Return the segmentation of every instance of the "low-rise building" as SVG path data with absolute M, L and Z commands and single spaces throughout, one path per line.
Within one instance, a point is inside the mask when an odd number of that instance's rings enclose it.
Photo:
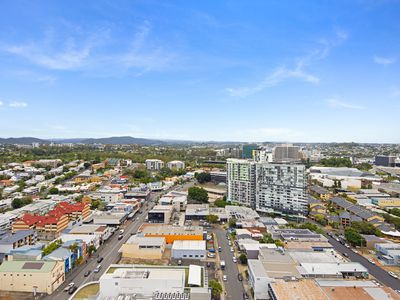
M 148 224 L 144 223 L 137 232 L 144 236 L 149 237 L 164 237 L 167 244 L 172 244 L 176 240 L 204 240 L 204 235 L 203 228 L 199 226 L 185 226 L 187 227 L 169 225 L 161 224 Z
M 166 244 L 165 238 L 161 237 L 149 237 L 133 235 L 122 245 L 119 251 L 122 255 L 122 258 L 152 259 L 161 259 L 163 254 L 165 250 Z
M 0 266 L 0 290 L 2 291 L 36 293 L 52 294 L 65 280 L 64 265 L 62 262 L 56 261 L 5 261 Z
M 188 204 L 186 207 L 185 215 L 185 219 L 188 220 L 205 220 L 208 215 L 210 214 L 209 205 L 210 204 Z
M 21 230 L 14 233 L 8 231 L 0 233 L 0 262 L 9 254 L 11 250 L 19 248 L 28 245 L 34 245 L 37 239 L 37 235 L 35 231 L 30 229 L 26 230 Z
M 185 168 L 185 163 L 182 161 L 174 160 L 176 161 L 171 161 L 167 163 L 167 167 L 171 169 L 173 169 L 180 170 Z M 146 161 L 146 167 L 147 165 L 147 159 Z
M 173 210 L 173 206 L 171 205 L 155 205 L 148 213 L 148 222 L 151 223 L 161 223 L 168 224 L 170 221 L 172 216 Z
M 192 265 L 188 267 L 184 266 L 153 266 L 147 265 L 143 266 L 139 265 L 111 265 L 109 269 L 101 276 L 99 282 L 100 286 L 99 295 L 100 299 L 112 298 L 117 299 L 133 296 L 139 299 L 172 299 L 173 295 L 177 299 L 186 299 L 211 300 L 211 293 L 206 280 L 206 272 L 203 267 Z
M 157 171 L 163 168 L 164 166 L 164 162 L 162 160 L 156 159 L 146 159 L 145 161 L 146 169 L 152 171 Z
M 171 250 L 171 258 L 178 259 L 197 259 L 201 260 L 206 258 L 206 241 L 204 240 L 175 240 L 173 243 Z

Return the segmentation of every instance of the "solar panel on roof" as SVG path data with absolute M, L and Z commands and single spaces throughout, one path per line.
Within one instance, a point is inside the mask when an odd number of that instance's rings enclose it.
M 45 263 L 26 262 L 28 263 L 25 263 L 22 267 L 22 269 L 29 269 L 40 270 L 44 264 Z

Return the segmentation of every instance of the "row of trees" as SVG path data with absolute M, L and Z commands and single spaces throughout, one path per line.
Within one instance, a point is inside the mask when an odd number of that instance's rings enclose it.
M 32 198 L 29 196 L 25 196 L 27 197 L 19 198 L 15 198 L 11 203 L 11 205 L 13 209 L 17 209 L 29 204 L 32 203 Z

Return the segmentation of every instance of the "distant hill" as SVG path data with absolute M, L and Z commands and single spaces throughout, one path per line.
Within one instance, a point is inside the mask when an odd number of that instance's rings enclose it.
M 50 142 L 50 141 L 33 137 L 21 137 L 17 138 L 0 138 L 0 144 L 29 144 L 36 143 L 45 144 L 49 144 Z
M 99 144 L 114 145 L 118 144 L 123 145 L 142 145 L 146 146 L 155 145 L 173 145 L 196 144 L 237 144 L 240 142 L 227 142 L 207 141 L 203 141 L 175 140 L 169 139 L 171 140 L 148 139 L 144 138 L 137 138 L 129 136 L 121 136 L 119 137 L 91 138 L 65 138 L 43 139 L 32 137 L 6 138 L 0 138 L 0 144 L 23 144 L 28 145 L 33 143 L 48 144 L 52 142 L 57 143 L 70 143 L 93 144 Z
M 168 142 L 160 140 L 150 139 L 140 138 L 136 138 L 128 136 L 123 136 L 119 137 L 97 138 L 92 138 L 81 140 L 80 143 L 87 144 L 120 144 L 135 145 L 133 144 L 140 145 L 157 145 L 168 144 Z

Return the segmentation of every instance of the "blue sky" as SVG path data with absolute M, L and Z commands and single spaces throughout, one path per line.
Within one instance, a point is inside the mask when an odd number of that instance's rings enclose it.
M 367 142 L 400 142 L 400 1 L 355 1 L 147 1 L 13 1 L 1 1 L 0 17 L 0 137 L 33 136 L 45 138 L 98 137 L 125 135 L 152 138 L 206 140 L 322 142 L 344 141 Z

